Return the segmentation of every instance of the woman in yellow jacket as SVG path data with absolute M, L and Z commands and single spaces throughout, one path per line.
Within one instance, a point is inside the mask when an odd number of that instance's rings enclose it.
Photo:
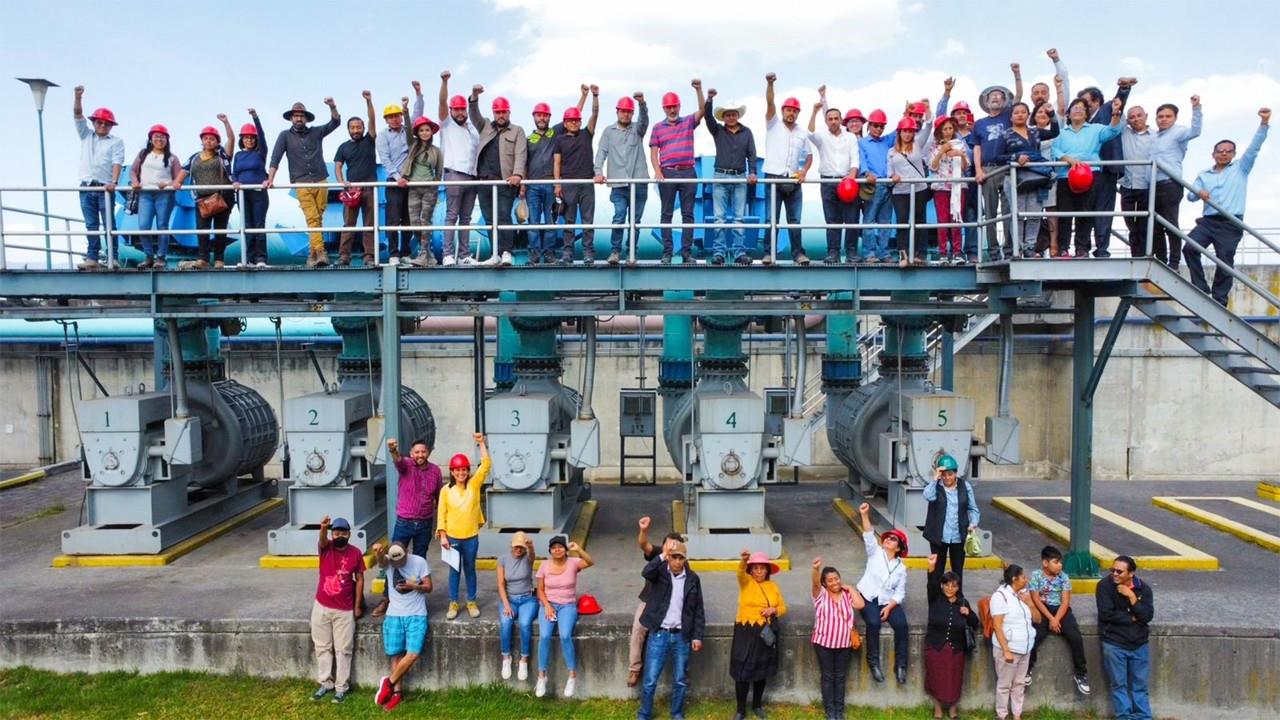
M 491 464 L 483 433 L 473 433 L 473 439 L 480 447 L 481 463 L 474 475 L 470 475 L 470 458 L 464 454 L 456 454 L 451 460 L 449 466 L 452 483 L 441 491 L 437 516 L 437 533 L 443 550 L 455 549 L 459 552 L 461 570 L 450 568 L 449 577 L 450 602 L 446 618 L 451 620 L 457 617 L 459 611 L 458 598 L 461 575 L 465 573 L 467 588 L 467 612 L 473 619 L 481 614 L 476 601 L 476 561 L 479 544 L 478 534 L 485 521 L 482 510 L 482 488 Z
M 769 578 L 781 569 L 770 561 L 766 553 L 743 550 L 737 574 L 739 594 L 730 658 L 730 673 L 735 682 L 737 709 L 735 720 L 745 720 L 748 688 L 752 691 L 752 711 L 759 718 L 764 719 L 763 695 L 767 679 L 776 673 L 778 658 L 778 639 L 776 619 L 786 614 L 787 608 L 778 585 Z

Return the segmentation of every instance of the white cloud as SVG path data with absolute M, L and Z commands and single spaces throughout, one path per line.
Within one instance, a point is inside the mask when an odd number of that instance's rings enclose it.
M 1147 67 L 1144 61 L 1140 58 L 1131 56 L 1120 58 L 1119 64 L 1123 71 L 1134 76 L 1140 76 L 1147 73 Z
M 954 39 L 948 39 L 935 55 L 936 58 L 941 59 L 952 57 L 957 57 L 965 55 L 967 51 L 964 44 Z
M 490 40 L 482 40 L 472 45 L 470 52 L 475 55 L 481 57 L 493 57 L 497 52 L 497 46 L 495 42 Z

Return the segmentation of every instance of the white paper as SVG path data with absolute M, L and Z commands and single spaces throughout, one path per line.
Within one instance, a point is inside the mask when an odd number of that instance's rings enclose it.
M 459 571 L 461 562 L 459 550 L 451 547 L 447 549 L 442 547 L 441 550 L 441 560 L 448 565 L 455 571 Z

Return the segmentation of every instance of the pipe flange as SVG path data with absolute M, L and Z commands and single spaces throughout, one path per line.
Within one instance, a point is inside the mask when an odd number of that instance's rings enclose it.
M 563 374 L 563 367 L 560 358 L 526 358 L 516 357 L 514 364 L 514 372 L 517 377 L 558 377 Z

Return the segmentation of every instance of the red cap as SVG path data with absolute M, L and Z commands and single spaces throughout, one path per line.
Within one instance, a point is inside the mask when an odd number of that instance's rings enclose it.
M 201 138 L 207 135 L 213 135 L 220 143 L 220 135 L 215 127 L 211 126 L 205 126 L 200 132 L 199 134 Z
M 546 102 L 539 102 L 534 105 L 532 112 L 533 115 L 542 114 L 551 115 L 551 108 Z
M 467 101 L 462 95 L 455 95 L 449 99 L 448 105 L 449 109 L 467 109 Z
M 870 123 L 874 123 L 883 124 L 887 123 L 887 117 L 883 110 L 879 109 L 874 109 L 870 114 L 868 119 Z
M 782 108 L 792 108 L 798 111 L 802 108 L 798 99 L 794 97 L 787 97 L 782 104 Z
M 956 112 L 962 110 L 969 114 L 971 111 L 970 107 L 967 102 L 962 101 L 956 103 L 952 108 L 951 113 L 953 114 Z
M 616 106 L 616 110 L 621 111 L 634 111 L 635 107 L 635 104 L 632 98 L 623 96 L 619 99 Z
M 582 116 L 581 111 L 576 107 L 570 107 L 564 111 L 563 120 L 571 120 L 569 119 L 581 120 Z
M 909 114 L 926 115 L 928 109 L 926 104 L 922 102 L 916 102 L 910 106 Z
M 510 112 L 510 103 L 505 97 L 497 96 L 492 102 L 492 112 L 498 112 L 503 111 Z
M 914 131 L 918 130 L 918 124 L 912 117 L 903 117 L 897 125 L 897 130 L 909 130 Z
M 844 122 L 847 122 L 853 119 L 863 120 L 865 123 L 866 119 L 858 108 L 852 108 L 844 115 Z
M 679 96 L 673 92 L 668 92 L 663 95 L 662 101 L 662 105 L 665 109 L 667 107 L 680 106 L 680 101 Z
M 117 124 L 114 114 L 112 111 L 104 107 L 95 109 L 93 113 L 89 117 L 90 121 L 101 120 L 113 126 Z
M 240 128 L 240 136 L 251 136 L 258 137 L 257 127 L 252 123 L 246 123 Z
M 148 132 L 148 136 L 158 133 L 165 135 L 168 138 L 170 134 L 168 130 L 164 125 L 160 124 L 156 124 L 151 127 Z
M 449 468 L 451 471 L 455 469 L 470 469 L 470 461 L 467 455 L 459 453 L 454 455 L 449 462 Z
M 428 125 L 431 127 L 433 134 L 439 131 L 439 125 L 427 117 L 425 116 L 421 116 L 414 121 L 413 126 L 413 130 L 415 134 L 417 129 L 423 125 Z

